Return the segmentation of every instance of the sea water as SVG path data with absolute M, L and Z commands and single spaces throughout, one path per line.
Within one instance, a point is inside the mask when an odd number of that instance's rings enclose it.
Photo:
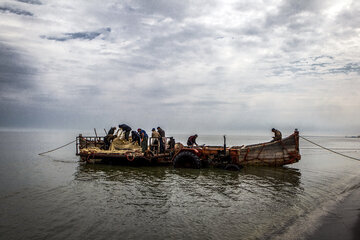
M 317 147 L 301 139 L 300 148 L 302 159 L 297 163 L 280 168 L 260 167 L 245 168 L 237 172 L 214 169 L 175 169 L 171 167 L 137 167 L 81 164 L 75 153 L 75 144 L 40 157 L 38 153 L 52 149 L 74 140 L 78 132 L 46 131 L 8 132 L 2 131 L 0 135 L 0 239 L 179 239 L 301 239 L 309 235 L 319 224 L 319 217 L 330 212 L 332 207 L 360 184 L 360 161 L 348 159 Z M 356 158 L 360 158 L 360 139 L 339 137 L 309 137 L 310 140 L 327 147 Z M 227 136 L 227 146 L 264 142 L 268 140 L 268 136 Z M 199 135 L 198 144 L 223 145 L 223 137 L 219 135 Z M 174 135 L 176 140 L 185 143 L 186 135 Z

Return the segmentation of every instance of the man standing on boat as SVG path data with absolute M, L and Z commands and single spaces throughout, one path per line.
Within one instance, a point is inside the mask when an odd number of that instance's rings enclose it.
M 148 146 L 148 136 L 145 130 L 143 130 L 139 128 L 137 129 L 139 130 L 137 130 L 140 136 L 141 142 L 142 151 L 145 152 L 147 150 Z
M 161 137 L 165 137 L 165 132 L 161 127 L 157 127 L 157 130 Z
M 194 146 L 194 145 L 198 146 L 198 143 L 197 145 L 196 140 L 198 136 L 197 134 L 194 135 L 189 137 L 187 141 L 187 145 L 190 146 Z
M 277 141 L 282 139 L 282 133 L 278 130 L 274 128 L 272 128 L 272 132 L 274 132 L 274 135 L 276 136 L 274 136 L 272 141 Z
M 132 130 L 130 126 L 129 128 L 129 126 L 125 124 L 121 124 L 120 126 L 119 124 L 119 128 L 123 130 L 125 133 L 125 138 L 128 142 L 129 140 L 130 131 Z
M 160 134 L 154 129 L 156 128 L 153 128 L 152 131 L 152 136 L 151 134 L 152 139 L 150 143 L 150 148 L 151 150 L 155 150 L 158 151 L 158 147 L 160 147 L 160 141 L 162 141 L 161 138 Z
M 165 132 L 161 127 L 157 127 L 158 132 L 160 135 L 160 153 L 166 152 L 165 151 Z

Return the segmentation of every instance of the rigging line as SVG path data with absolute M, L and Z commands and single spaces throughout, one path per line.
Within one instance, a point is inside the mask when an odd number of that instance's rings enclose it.
M 301 138 L 317 146 L 329 151 L 342 156 L 348 158 L 355 160 L 360 161 L 360 159 L 358 158 L 353 157 L 337 152 L 330 149 L 322 146 L 305 138 L 306 137 L 298 136 Z
M 356 151 L 360 150 L 359 148 L 330 148 L 333 150 L 343 150 Z M 318 149 L 320 148 L 314 147 L 299 147 L 302 149 Z
M 72 141 L 64 145 L 49 151 L 40 153 L 37 155 L 42 155 L 48 153 L 59 149 L 69 145 L 75 142 L 77 140 L 73 140 L 75 141 Z

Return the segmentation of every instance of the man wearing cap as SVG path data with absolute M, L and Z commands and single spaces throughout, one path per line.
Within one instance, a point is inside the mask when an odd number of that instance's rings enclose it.
M 159 145 L 159 139 L 161 142 L 161 137 L 159 133 L 154 129 L 156 128 L 152 128 L 152 136 L 151 134 L 152 139 L 150 145 L 151 143 L 151 148 L 157 149 Z
M 145 152 L 147 150 L 148 146 L 148 136 L 145 130 L 143 130 L 139 128 L 137 129 L 139 130 L 137 130 L 140 136 L 141 142 L 142 151 Z

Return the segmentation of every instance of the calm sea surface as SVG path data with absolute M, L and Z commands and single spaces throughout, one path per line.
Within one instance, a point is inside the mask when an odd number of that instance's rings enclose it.
M 170 167 L 134 167 L 79 164 L 74 144 L 45 156 L 39 156 L 38 153 L 52 149 L 74 140 L 77 133 L 61 132 L 0 132 L 0 239 L 247 239 L 301 239 L 311 233 L 319 223 L 319 217 L 329 212 L 334 204 L 341 200 L 354 189 L 360 187 L 360 162 L 342 157 L 316 147 L 303 140 L 300 141 L 302 159 L 298 163 L 279 168 L 248 168 L 235 172 L 213 169 L 174 169 Z M 360 139 L 336 137 L 307 137 L 312 141 L 354 157 L 360 158 Z M 227 145 L 240 145 L 267 141 L 270 137 L 240 136 L 227 136 Z M 199 136 L 198 144 L 223 145 L 222 135 L 215 136 Z M 177 141 L 185 142 L 186 137 L 182 135 L 174 135 Z

